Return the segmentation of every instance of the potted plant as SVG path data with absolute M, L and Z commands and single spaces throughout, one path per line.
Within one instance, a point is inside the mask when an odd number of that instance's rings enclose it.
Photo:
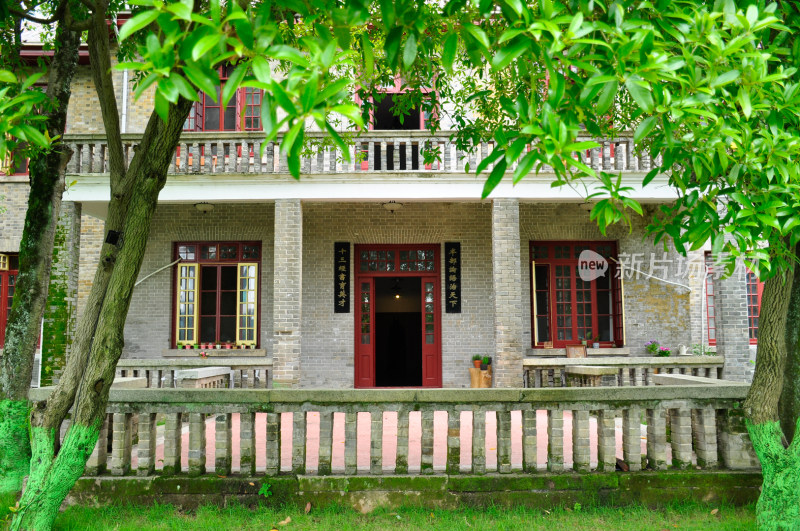
M 645 344 L 646 351 L 652 355 L 657 355 L 659 349 L 659 345 L 658 341 L 654 340 L 652 340 Z
M 226 350 L 230 350 L 232 346 L 230 342 L 226 342 L 224 345 L 224 347 Z
M 599 334 L 595 336 L 592 341 L 592 348 L 597 349 L 600 347 L 599 340 L 600 337 Z
M 481 360 L 480 369 L 483 370 L 487 370 L 488 366 L 491 362 L 491 361 L 490 357 L 486 356 L 484 356 Z
M 472 356 L 472 358 L 473 364 L 475 368 L 480 368 L 482 358 L 481 355 L 476 354 Z
M 671 355 L 671 351 L 672 350 L 667 347 L 659 347 L 656 355 L 660 357 L 668 357 Z
M 587 340 L 585 339 L 584 338 L 581 342 L 581 343 L 583 346 L 587 346 Z
M 214 346 L 215 349 L 220 349 L 221 347 L 220 343 L 216 343 Z

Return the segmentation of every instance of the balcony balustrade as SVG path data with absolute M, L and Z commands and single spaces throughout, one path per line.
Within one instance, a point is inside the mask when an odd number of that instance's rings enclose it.
M 311 144 L 302 156 L 301 171 L 305 174 L 418 173 L 464 173 L 466 165 L 472 170 L 491 153 L 494 145 L 487 143 L 479 144 L 469 151 L 461 151 L 450 138 L 452 131 L 442 131 L 434 135 L 424 131 L 370 131 L 357 136 L 349 146 L 350 161 L 346 163 L 342 152 L 331 144 L 325 133 L 309 132 L 305 135 Z M 259 132 L 183 133 L 175 154 L 174 163 L 170 166 L 169 173 L 179 175 L 206 174 L 211 175 L 224 174 L 286 175 L 288 171 L 286 157 L 279 152 L 281 137 L 264 145 L 264 134 Z M 627 173 L 648 172 L 653 166 L 649 154 L 636 154 L 632 137 L 627 135 L 614 139 L 599 139 L 600 147 L 582 152 L 583 161 L 595 170 Z M 108 172 L 107 144 L 104 135 L 71 134 L 63 139 L 75 152 L 66 170 L 72 174 L 104 174 Z M 129 164 L 135 152 L 140 136 L 135 134 L 122 135 L 126 160 Z M 435 161 L 426 163 L 424 153 L 435 154 Z M 543 167 L 541 173 L 553 172 L 551 168 Z M 578 141 L 593 140 L 588 137 L 579 137 Z M 507 171 L 513 172 L 516 167 L 514 162 Z

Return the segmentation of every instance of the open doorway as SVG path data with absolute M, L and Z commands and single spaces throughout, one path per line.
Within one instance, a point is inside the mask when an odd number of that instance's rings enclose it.
M 375 364 L 376 386 L 381 387 L 422 386 L 422 298 L 420 277 L 376 278 L 375 283 L 376 306 L 375 311 Z

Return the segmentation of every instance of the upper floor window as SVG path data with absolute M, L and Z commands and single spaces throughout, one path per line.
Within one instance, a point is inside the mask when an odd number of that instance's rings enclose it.
M 17 254 L 0 254 L 0 347 L 4 346 L 6 328 L 8 315 L 11 309 L 18 274 L 19 264 Z
M 181 258 L 175 270 L 174 325 L 174 346 L 190 345 L 206 343 L 256 346 L 259 342 L 259 298 L 261 250 L 261 242 L 182 242 L 175 244 L 175 258 Z
M 622 278 L 617 278 L 617 250 L 615 242 L 540 241 L 531 243 L 531 258 L 533 347 L 542 347 L 552 342 L 552 346 L 562 348 L 568 345 L 597 342 L 606 347 L 624 346 L 623 295 Z M 586 261 L 586 256 L 580 256 L 583 251 L 593 251 L 592 260 L 598 260 L 597 255 L 608 264 L 608 269 L 602 274 L 586 274 L 587 269 L 580 267 L 581 260 Z
M 219 68 L 221 84 L 216 89 L 216 101 L 210 96 L 204 93 L 200 94 L 200 101 L 195 102 L 184 126 L 184 131 L 234 131 L 238 130 L 253 131 L 258 131 L 262 130 L 261 116 L 262 90 L 248 87 L 239 89 L 234 97 L 224 107 L 220 99 L 221 91 L 227 81 L 235 66 L 227 65 Z

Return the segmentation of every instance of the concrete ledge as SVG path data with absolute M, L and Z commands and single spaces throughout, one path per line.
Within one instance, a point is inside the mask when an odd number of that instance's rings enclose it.
M 725 359 L 721 356 L 673 356 L 669 357 L 609 357 L 571 358 L 561 357 L 557 358 L 531 357 L 523 359 L 523 365 L 526 370 L 535 369 L 558 368 L 567 366 L 587 364 L 596 365 L 604 365 L 618 367 L 664 367 L 687 366 L 706 366 L 723 365 Z
M 218 366 L 223 365 L 227 367 L 238 368 L 251 368 L 255 369 L 267 367 L 271 367 L 272 363 L 272 357 L 239 357 L 237 353 L 236 357 L 201 358 L 198 356 L 176 359 L 162 358 L 124 358 L 119 360 L 117 369 L 128 370 L 159 369 L 163 370 L 213 366 Z
M 212 367 L 206 367 L 178 370 L 175 374 L 175 380 L 190 379 L 198 379 L 219 376 L 229 376 L 231 369 L 230 367 L 214 366 Z
M 756 502 L 762 480 L 760 472 L 670 471 L 660 472 L 646 471 L 636 473 L 550 474 L 490 474 L 483 476 L 466 475 L 398 476 L 342 476 L 214 477 L 190 478 L 185 476 L 165 477 L 84 477 L 78 481 L 67 499 L 68 504 L 132 503 L 136 504 L 171 503 L 183 509 L 190 509 L 209 504 L 223 506 L 233 502 L 249 506 L 261 504 L 290 504 L 302 506 L 311 500 L 317 508 L 334 505 L 351 507 L 366 513 L 377 508 L 395 508 L 399 506 L 420 506 L 430 508 L 456 508 L 462 506 L 525 506 L 544 509 L 575 504 L 614 506 L 641 504 L 653 507 L 675 502 L 691 501 L 711 503 L 724 501 L 738 505 Z M 265 497 L 258 494 L 263 484 L 269 484 L 271 496 Z
M 726 381 L 712 378 L 675 374 L 654 374 L 652 377 L 654 385 L 710 385 L 712 386 L 727 383 Z
M 147 388 L 147 378 L 143 377 L 118 377 L 114 379 L 111 389 L 143 389 Z
M 713 386 L 672 386 L 572 388 L 448 389 L 351 390 L 299 389 L 175 389 L 153 388 L 138 390 L 110 390 L 110 406 L 119 403 L 129 405 L 145 403 L 158 409 L 159 404 L 178 405 L 206 405 L 213 409 L 214 405 L 225 405 L 243 410 L 267 410 L 263 407 L 272 403 L 287 404 L 335 404 L 352 405 L 391 404 L 395 405 L 448 404 L 503 403 L 562 404 L 566 410 L 570 404 L 581 402 L 636 402 L 666 400 L 717 400 L 744 399 L 749 389 L 748 383 L 726 382 Z M 29 390 L 29 399 L 36 401 L 46 399 L 52 391 L 50 387 Z

